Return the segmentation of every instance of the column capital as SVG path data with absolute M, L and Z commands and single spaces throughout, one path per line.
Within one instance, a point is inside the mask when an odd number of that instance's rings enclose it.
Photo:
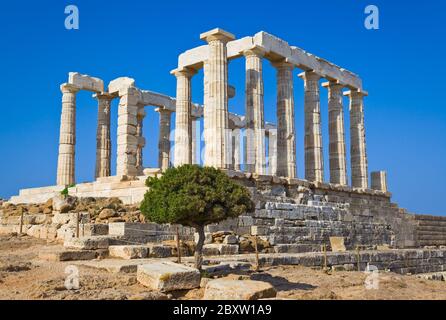
M 107 92 L 104 92 L 100 93 L 96 93 L 92 95 L 93 98 L 99 100 L 112 100 L 117 97 L 116 96 Z
M 242 52 L 245 57 L 255 56 L 261 58 L 265 55 L 266 51 L 265 49 L 259 46 L 255 46 L 252 48 L 248 49 Z
M 350 90 L 343 93 L 344 96 L 359 97 L 361 97 L 368 96 L 368 92 L 360 89 L 353 89 L 355 90 Z
M 178 78 L 179 77 L 185 77 L 190 78 L 197 73 L 197 70 L 190 68 L 189 68 L 185 67 L 187 68 L 175 69 L 170 72 L 170 73 Z
M 299 77 L 305 80 L 316 81 L 318 81 L 323 77 L 312 70 L 311 71 L 307 71 L 303 72 L 298 75 Z
M 278 69 L 294 69 L 295 65 L 289 62 L 285 59 L 282 60 L 276 61 L 272 61 L 271 64 L 274 67 Z
M 63 92 L 61 93 L 77 93 L 80 89 L 78 87 L 68 83 L 64 83 L 60 86 L 60 90 Z
M 338 90 L 342 90 L 343 87 L 344 89 L 344 85 L 340 83 L 337 81 L 330 81 L 322 83 L 322 87 Z
M 220 41 L 224 43 L 226 43 L 230 41 L 235 39 L 234 35 L 224 30 L 219 28 L 216 28 L 209 31 L 200 34 L 200 39 L 205 41 L 209 43 L 209 42 L 214 41 Z
M 164 107 L 158 107 L 154 109 L 156 112 L 161 113 L 172 113 L 173 111 Z

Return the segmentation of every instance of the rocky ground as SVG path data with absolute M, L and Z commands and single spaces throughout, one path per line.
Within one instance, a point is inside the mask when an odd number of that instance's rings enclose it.
M 67 290 L 64 284 L 67 276 L 64 272 L 71 262 L 49 262 L 38 260 L 38 254 L 39 250 L 57 245 L 26 236 L 0 236 L 0 299 L 157 299 L 202 299 L 204 289 L 174 292 L 169 294 L 148 291 L 145 287 L 137 283 L 135 275 L 118 275 L 86 267 L 79 267 L 80 285 L 79 290 Z M 235 279 L 248 279 L 264 281 L 272 284 L 278 292 L 277 298 L 286 299 L 426 299 L 437 299 L 446 300 L 446 282 L 420 279 L 415 276 L 402 276 L 391 273 L 379 273 L 379 289 L 367 289 L 365 283 L 367 275 L 361 272 L 335 272 L 328 274 L 322 271 L 298 266 L 279 266 L 264 269 L 260 272 L 241 272 L 237 274 L 221 275 Z

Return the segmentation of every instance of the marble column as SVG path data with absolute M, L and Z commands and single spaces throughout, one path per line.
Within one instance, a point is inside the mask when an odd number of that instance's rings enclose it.
M 269 129 L 267 133 L 268 139 L 268 155 L 269 161 L 268 159 L 269 166 L 268 164 L 269 170 L 269 174 L 275 176 L 277 175 L 277 130 L 275 129 Z
M 305 179 L 309 181 L 319 182 L 323 182 L 324 178 L 324 169 L 322 143 L 321 121 L 320 106 L 320 96 L 319 81 L 321 78 L 316 72 L 308 71 L 299 75 L 304 81 L 304 93 L 305 127 Z
M 165 108 L 158 108 L 154 109 L 159 113 L 159 132 L 158 155 L 158 163 L 160 168 L 163 172 L 169 168 L 170 164 L 170 151 L 171 145 L 170 141 L 171 123 L 171 113 L 173 112 Z
M 245 86 L 246 106 L 245 117 L 246 115 L 247 141 L 246 145 L 247 163 L 247 172 L 255 172 L 259 174 L 264 174 L 265 166 L 265 148 L 264 125 L 264 95 L 263 72 L 262 63 L 264 52 L 261 48 L 256 47 L 244 52 L 246 63 L 246 82 Z
M 273 65 L 277 70 L 277 119 L 278 123 L 277 132 L 277 175 L 283 177 L 296 178 L 296 155 L 295 132 L 294 102 L 293 83 L 293 73 L 294 66 L 290 63 L 284 61 L 273 63 Z
M 323 86 L 328 88 L 328 100 L 329 122 L 329 153 L 330 175 L 330 183 L 343 185 L 347 185 L 347 173 L 346 156 L 345 135 L 344 122 L 343 99 L 342 91 L 343 85 L 337 83 L 337 82 L 332 81 L 323 84 Z
M 138 140 L 137 144 L 136 163 L 136 170 L 137 168 L 138 175 L 143 175 L 144 166 L 143 163 L 143 149 L 145 146 L 145 139 L 143 136 L 143 121 L 146 115 L 144 108 L 145 107 L 140 107 L 137 114 L 137 119 L 136 136 Z
M 139 90 L 133 87 L 128 87 L 130 88 L 120 90 L 120 100 L 118 110 L 118 120 L 117 155 L 117 176 L 128 176 L 132 177 L 138 175 L 137 164 L 138 142 L 139 140 L 137 134 L 139 103 L 140 105 L 141 98 Z
M 191 148 L 192 164 L 200 164 L 200 152 L 199 154 L 200 141 L 198 137 L 197 139 L 197 135 L 199 132 L 199 118 L 195 117 L 192 117 L 191 126 Z
M 110 117 L 112 96 L 106 93 L 96 94 L 93 97 L 97 99 L 98 103 L 97 133 L 96 144 L 96 157 L 95 178 L 106 177 L 111 176 L 111 150 L 110 127 Z
M 209 56 L 204 68 L 205 86 L 205 109 L 209 109 L 204 114 L 206 125 L 205 128 L 208 132 L 205 135 L 206 154 L 205 159 L 205 165 L 220 168 L 227 168 L 231 162 L 230 153 L 230 131 L 228 127 L 228 64 L 226 42 L 235 39 L 233 35 L 223 30 L 217 28 L 205 33 L 201 34 L 200 38 L 208 42 Z M 212 119 L 206 119 L 208 117 Z
M 79 89 L 69 84 L 66 83 L 61 85 L 62 97 L 62 107 L 60 129 L 58 161 L 57 174 L 57 185 L 67 186 L 75 183 L 75 155 L 76 133 L 76 94 Z
M 192 138 L 191 113 L 192 109 L 191 98 L 191 79 L 194 73 L 194 71 L 190 69 L 184 69 L 182 70 L 176 70 L 173 72 L 177 79 L 176 113 L 175 130 L 174 162 L 174 166 L 180 166 L 184 164 L 192 164 Z
M 233 169 L 239 171 L 241 171 L 241 150 L 240 145 L 241 129 L 239 128 L 234 128 L 232 131 L 232 143 L 233 163 Z
M 364 114 L 363 97 L 367 95 L 367 93 L 359 91 L 353 91 L 353 90 L 345 93 L 350 99 L 350 143 L 351 171 L 352 187 L 364 189 L 368 188 L 368 164 L 366 150 L 365 130 L 364 121 Z

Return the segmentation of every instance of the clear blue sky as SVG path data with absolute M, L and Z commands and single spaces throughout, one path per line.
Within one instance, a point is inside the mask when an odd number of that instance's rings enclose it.
M 406 2 L 369 0 L 257 1 L 202 1 L 88 1 L 84 0 L 58 1 L 3 1 L 0 12 L 1 47 L 0 54 L 1 85 L 0 122 L 0 196 L 5 198 L 17 193 L 19 188 L 53 185 L 55 181 L 61 101 L 59 85 L 66 81 L 69 70 L 101 77 L 106 83 L 120 75 L 136 78 L 138 87 L 175 95 L 175 78 L 168 72 L 176 67 L 178 53 L 201 44 L 198 34 L 218 26 L 240 37 L 252 35 L 261 30 L 277 35 L 292 44 L 331 61 L 360 75 L 363 79 L 364 87 L 371 94 L 365 99 L 367 144 L 370 170 L 388 170 L 390 190 L 394 193 L 393 201 L 413 212 L 445 215 L 446 147 L 446 104 L 444 95 L 446 68 L 446 28 L 445 24 L 446 6 L 445 1 L 431 0 Z M 77 182 L 92 181 L 94 173 L 96 116 L 96 104 L 89 93 L 81 93 L 78 98 L 77 121 Z M 303 85 L 295 70 L 295 81 L 298 175 L 303 177 Z M 158 118 L 153 110 L 149 110 L 144 124 L 147 146 L 145 151 L 145 166 L 156 166 L 158 130 Z M 230 63 L 230 83 L 236 86 L 238 94 L 230 103 L 231 111 L 243 113 L 244 68 L 243 58 Z M 265 97 L 266 119 L 275 122 L 275 81 L 273 68 L 265 62 Z M 364 28 L 364 8 L 371 3 L 380 8 L 380 31 L 371 31 Z M 80 12 L 80 30 L 64 29 L 64 7 L 69 4 L 78 5 Z M 326 90 L 322 89 L 322 117 L 326 160 L 328 155 Z M 193 81 L 193 100 L 202 102 L 201 73 Z M 112 139 L 116 131 L 116 101 L 112 116 Z

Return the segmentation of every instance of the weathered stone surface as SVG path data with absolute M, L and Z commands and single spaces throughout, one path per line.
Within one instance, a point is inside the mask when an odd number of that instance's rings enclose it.
M 344 244 L 344 238 L 342 237 L 330 237 L 330 241 L 331 247 L 333 252 L 345 252 L 346 250 L 346 248 Z
M 229 255 L 238 254 L 239 250 L 239 246 L 237 245 L 223 244 L 214 243 L 212 244 L 208 244 L 203 246 L 203 254 L 206 255 L 212 256 L 213 255 Z
M 54 249 L 50 249 L 48 250 L 43 250 L 39 252 L 39 259 L 49 261 L 65 261 L 86 260 L 90 260 L 95 259 L 97 255 L 95 251 L 74 250 Z
M 198 288 L 200 285 L 200 281 L 201 277 L 199 271 L 196 269 L 170 262 L 154 262 L 149 264 L 139 265 L 137 271 L 137 281 L 143 285 L 153 290 L 158 290 L 164 292 L 178 290 Z
M 165 246 L 161 244 L 148 244 L 149 250 L 149 256 L 155 258 L 162 258 L 171 257 L 172 255 L 172 248 L 168 246 Z
M 106 236 L 93 236 L 95 237 L 65 238 L 64 243 L 64 247 L 69 248 L 85 250 L 108 249 L 109 245 L 109 240 L 110 238 Z
M 109 246 L 109 255 L 112 257 L 116 257 L 126 259 L 137 259 L 144 258 L 148 257 L 149 251 L 149 250 L 148 246 L 132 245 L 123 245 L 121 246 Z
M 249 280 L 236 280 L 223 278 L 221 279 L 211 280 L 206 285 L 204 297 L 205 300 L 255 300 L 265 298 L 271 298 L 276 297 L 277 293 L 273 286 L 270 284 L 265 282 Z

